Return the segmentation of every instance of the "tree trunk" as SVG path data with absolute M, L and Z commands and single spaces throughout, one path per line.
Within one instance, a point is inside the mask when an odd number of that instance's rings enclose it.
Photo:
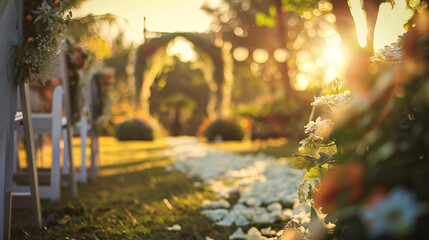
M 359 46 L 356 29 L 355 23 L 353 18 L 351 14 L 350 7 L 347 0 L 330 0 L 333 7 L 332 12 L 336 18 L 336 27 L 339 34 L 342 40 L 343 44 L 346 48 L 351 50 L 359 48 Z
M 275 0 L 275 4 L 277 9 L 277 15 L 276 24 L 279 40 L 279 48 L 287 48 L 287 44 L 285 32 L 285 24 L 284 26 L 285 15 L 282 9 L 282 5 L 281 0 Z M 283 62 L 285 63 L 279 63 L 279 70 L 281 71 L 284 89 L 284 95 L 286 100 L 291 98 L 291 97 L 295 95 L 295 93 L 291 86 L 290 82 L 290 78 L 288 74 L 288 68 L 287 61 Z

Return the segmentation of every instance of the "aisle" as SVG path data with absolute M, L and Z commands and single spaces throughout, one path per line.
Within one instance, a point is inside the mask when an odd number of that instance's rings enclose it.
M 211 219 L 214 224 L 222 226 L 243 226 L 251 224 L 269 224 L 278 221 L 293 219 L 306 225 L 309 220 L 309 207 L 297 204 L 297 186 L 301 182 L 304 171 L 289 168 L 287 163 L 263 154 L 254 155 L 250 154 L 243 155 L 229 152 L 210 149 L 197 139 L 192 137 L 168 138 L 167 142 L 172 147 L 164 153 L 174 160 L 173 164 L 165 168 L 169 171 L 179 171 L 188 176 L 200 178 L 202 182 L 193 182 L 197 186 L 205 184 L 220 197 L 218 201 L 203 201 L 204 210 L 200 213 Z M 229 201 L 230 194 L 238 193 L 239 197 L 237 204 L 231 205 Z M 284 207 L 289 205 L 294 202 L 293 209 Z

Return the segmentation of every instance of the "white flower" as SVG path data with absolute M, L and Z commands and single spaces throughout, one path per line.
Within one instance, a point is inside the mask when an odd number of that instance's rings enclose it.
M 314 141 L 319 140 L 323 140 L 323 138 L 322 137 L 317 135 L 314 133 L 310 133 L 310 135 L 306 138 L 300 141 L 301 147 L 300 146 L 299 151 L 302 151 L 303 150 L 305 146 L 310 145 L 310 146 L 312 145 Z
M 319 117 L 315 120 L 317 121 L 311 121 L 306 125 L 304 126 L 305 130 L 305 133 L 317 133 L 319 129 L 320 129 L 327 126 L 329 124 L 329 120 L 321 120 L 321 118 Z
M 334 111 L 339 107 L 343 106 L 348 103 L 351 102 L 351 93 L 348 89 L 342 93 L 334 94 L 327 95 L 319 97 L 314 97 L 315 101 L 310 105 L 315 106 L 323 106 L 325 105 L 329 107 L 330 112 Z
M 403 61 L 404 58 L 401 45 L 402 45 L 402 37 L 404 36 L 400 36 L 397 42 L 393 43 L 390 45 L 386 45 L 384 48 L 374 52 L 373 56 L 371 56 L 370 60 L 374 62 L 379 61 L 395 61 L 393 62 Z
M 178 224 L 174 224 L 173 226 L 169 227 L 167 227 L 167 230 L 170 231 L 180 231 L 181 230 L 181 226 Z
M 420 215 L 423 209 L 422 205 L 418 203 L 413 195 L 405 189 L 397 188 L 392 190 L 389 195 L 372 206 L 363 209 L 361 217 L 368 227 L 370 236 L 376 238 L 384 234 L 387 234 L 399 236 L 404 236 L 411 231 L 416 218 Z

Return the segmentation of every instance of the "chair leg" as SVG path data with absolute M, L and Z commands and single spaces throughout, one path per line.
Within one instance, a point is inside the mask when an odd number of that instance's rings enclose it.
M 90 131 L 91 139 L 91 159 L 90 176 L 89 176 L 91 181 L 95 181 L 100 166 L 99 159 L 98 137 L 97 133 L 93 130 Z
M 71 156 L 72 156 L 72 150 L 71 137 L 69 136 L 69 132 L 71 132 L 68 127 L 67 127 L 63 129 L 63 131 L 64 149 L 66 149 L 65 154 L 69 155 L 67 157 L 68 161 L 63 164 L 67 165 L 68 162 L 69 174 L 69 179 L 68 179 L 70 186 L 71 192 L 73 197 L 76 198 L 78 197 L 77 188 L 77 183 L 75 174 L 75 170 L 73 160 Z
M 88 124 L 86 119 L 83 114 L 81 114 L 80 127 L 81 147 L 81 165 L 79 174 L 77 175 L 78 181 L 82 183 L 86 183 L 87 179 L 86 159 L 87 142 Z
M 61 133 L 61 128 L 59 127 L 57 128 L 53 128 L 52 131 L 52 160 L 50 184 L 52 191 L 50 191 L 50 197 L 51 201 L 56 201 L 60 199 L 61 183 L 60 155 L 61 153 L 60 147 Z
M 17 173 L 19 168 L 19 164 L 18 151 L 18 131 L 16 130 L 14 130 L 14 137 L 13 142 L 14 140 L 13 157 L 13 173 Z

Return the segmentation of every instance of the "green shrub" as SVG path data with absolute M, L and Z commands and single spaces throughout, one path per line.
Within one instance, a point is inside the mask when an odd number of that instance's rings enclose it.
M 214 141 L 217 137 L 217 136 L 221 137 L 222 142 L 223 141 L 235 141 L 242 140 L 242 139 L 244 135 L 244 131 L 243 129 L 237 122 L 229 120 L 216 120 L 207 126 L 207 127 L 203 132 L 203 136 L 206 137 L 208 141 Z
M 151 141 L 154 139 L 153 134 L 153 129 L 148 123 L 143 121 L 139 119 L 131 119 L 121 123 L 116 127 L 115 132 L 115 136 L 118 140 L 122 141 L 133 140 L 147 141 Z

